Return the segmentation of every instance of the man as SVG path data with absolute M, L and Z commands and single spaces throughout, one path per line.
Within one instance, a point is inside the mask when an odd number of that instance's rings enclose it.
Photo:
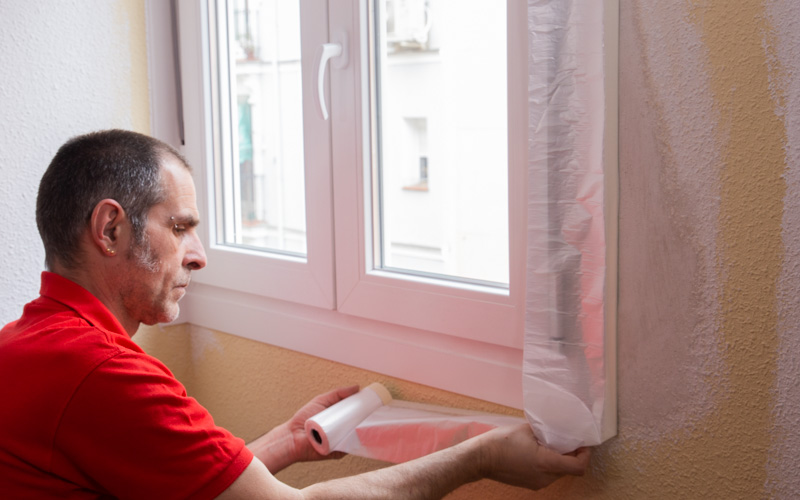
M 0 330 L 0 401 L 0 491 L 6 497 L 141 498 L 437 498 L 467 482 L 486 477 L 536 490 L 565 474 L 582 474 L 589 462 L 587 449 L 563 456 L 538 445 L 527 426 L 494 430 L 451 448 L 411 462 L 360 475 L 323 483 L 299 491 L 277 481 L 272 474 L 296 461 L 321 459 L 305 438 L 302 426 L 307 418 L 356 391 L 356 387 L 339 389 L 315 398 L 287 422 L 248 445 L 214 423 L 206 410 L 191 398 L 163 364 L 143 352 L 130 338 L 140 325 L 174 320 L 192 273 L 207 265 L 204 250 L 195 230 L 199 220 L 194 187 L 188 165 L 171 147 L 147 136 L 115 129 L 75 137 L 60 148 L 42 179 L 37 201 L 37 224 L 45 247 L 47 271 L 42 274 L 41 296 L 27 305 L 21 318 Z

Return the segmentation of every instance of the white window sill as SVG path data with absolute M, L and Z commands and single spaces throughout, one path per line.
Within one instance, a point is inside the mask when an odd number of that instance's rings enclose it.
M 390 324 L 305 305 L 272 299 L 195 282 L 182 302 L 179 321 L 243 337 L 337 362 L 518 409 L 522 409 L 522 350 Z

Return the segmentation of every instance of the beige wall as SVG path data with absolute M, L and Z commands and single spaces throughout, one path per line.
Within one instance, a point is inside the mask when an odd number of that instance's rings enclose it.
M 800 101 L 800 2 L 772 0 L 762 2 L 622 0 L 620 38 L 620 183 L 619 436 L 597 448 L 588 477 L 560 481 L 535 498 L 645 499 L 650 498 L 793 498 L 800 497 L 798 424 L 800 417 L 798 309 L 800 260 Z M 219 423 L 249 440 L 289 417 L 293 410 L 317 393 L 334 386 L 379 381 L 386 383 L 397 397 L 495 411 L 510 410 L 220 333 L 185 325 L 144 330 L 136 337 L 146 349 L 165 361 Z M 294 486 L 380 466 L 375 462 L 349 457 L 336 463 L 293 466 L 279 476 Z M 485 482 L 459 490 L 452 498 L 530 498 L 529 492 Z

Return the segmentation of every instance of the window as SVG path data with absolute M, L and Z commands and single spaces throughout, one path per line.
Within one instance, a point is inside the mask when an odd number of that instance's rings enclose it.
M 210 31 L 215 57 L 211 62 L 218 102 L 215 122 L 222 155 L 217 163 L 215 180 L 221 193 L 216 200 L 215 211 L 221 215 L 216 240 L 228 245 L 302 256 L 306 254 L 303 133 L 300 54 L 299 11 L 298 1 L 270 2 L 250 0 L 230 0 L 214 12 L 210 22 L 219 27 Z
M 445 0 L 349 0 L 333 3 L 320 0 L 210 0 L 179 3 L 180 79 L 186 157 L 194 167 L 209 266 L 198 274 L 183 306 L 184 318 L 193 323 L 510 406 L 521 407 L 521 367 L 525 296 L 527 123 L 527 3 L 450 2 Z M 164 9 L 151 1 L 149 10 Z
M 430 276 L 508 289 L 508 175 L 507 20 L 505 3 L 406 0 L 373 4 L 370 69 L 372 73 L 370 127 L 373 144 L 372 179 L 376 189 L 371 214 L 376 223 L 374 269 Z M 428 172 L 428 159 L 438 166 L 433 172 Z M 410 191 L 425 191 L 425 196 Z
M 452 85 L 459 77 L 461 43 L 447 43 L 448 18 L 459 19 L 470 27 L 465 33 L 480 28 L 465 12 L 471 9 L 445 2 L 415 2 L 427 6 L 416 25 L 428 34 L 416 36 L 415 41 L 428 40 L 426 44 L 409 42 L 413 28 L 404 29 L 406 42 L 401 43 L 396 21 L 392 37 L 384 13 L 392 11 L 398 20 L 398 5 L 411 6 L 414 2 L 362 2 L 358 14 L 331 20 L 332 41 L 338 30 L 361 34 L 350 39 L 352 56 L 346 68 L 331 67 L 331 102 L 358 89 L 358 95 L 345 110 L 340 106 L 331 120 L 333 156 L 337 311 L 432 332 L 479 340 L 512 347 L 521 347 L 521 320 L 517 306 L 523 294 L 521 283 L 508 283 L 509 252 L 507 231 L 509 216 L 507 172 L 509 140 L 505 140 L 495 166 L 502 186 L 494 200 L 486 196 L 480 206 L 497 206 L 500 214 L 496 221 L 480 224 L 486 229 L 506 231 L 499 239 L 505 246 L 484 262 L 501 262 L 502 276 L 496 283 L 467 274 L 463 262 L 478 262 L 479 257 L 457 253 L 468 246 L 459 242 L 473 236 L 477 231 L 468 225 L 470 221 L 482 222 L 467 212 L 474 207 L 458 204 L 459 198 L 470 199 L 464 192 L 474 183 L 488 183 L 469 173 L 457 143 L 477 128 L 466 121 L 460 130 L 451 126 L 459 112 L 468 113 L 473 104 L 463 107 L 461 96 L 440 83 L 444 65 L 454 66 L 447 73 Z M 419 180 L 419 159 L 425 148 L 429 166 L 435 163 L 437 170 L 428 169 L 428 192 L 412 192 L 402 188 Z M 505 9 L 500 8 L 496 30 L 504 36 L 495 57 L 506 60 Z M 506 70 L 500 72 L 501 95 L 506 95 Z M 524 140 L 516 145 L 524 155 Z M 478 162 L 470 162 L 469 168 L 479 168 Z M 463 92 L 480 93 L 472 87 Z M 358 50 L 352 44 L 363 41 Z

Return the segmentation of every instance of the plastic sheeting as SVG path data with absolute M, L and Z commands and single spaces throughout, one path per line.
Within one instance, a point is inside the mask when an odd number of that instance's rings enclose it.
M 318 452 L 326 455 L 334 450 L 394 463 L 399 463 L 414 459 L 454 445 L 496 427 L 525 423 L 524 419 L 515 417 L 482 413 L 404 401 L 393 400 L 386 389 L 380 384 L 375 383 L 319 413 L 307 421 L 305 427 L 308 440 Z
M 526 314 L 523 373 L 523 394 L 525 414 L 539 441 L 561 452 L 569 452 L 581 446 L 595 445 L 601 443 L 605 388 L 604 363 L 604 293 L 606 262 L 604 219 L 604 180 L 603 147 L 604 126 L 603 1 L 567 0 L 555 2 L 530 0 L 529 5 L 529 93 L 528 248 Z

